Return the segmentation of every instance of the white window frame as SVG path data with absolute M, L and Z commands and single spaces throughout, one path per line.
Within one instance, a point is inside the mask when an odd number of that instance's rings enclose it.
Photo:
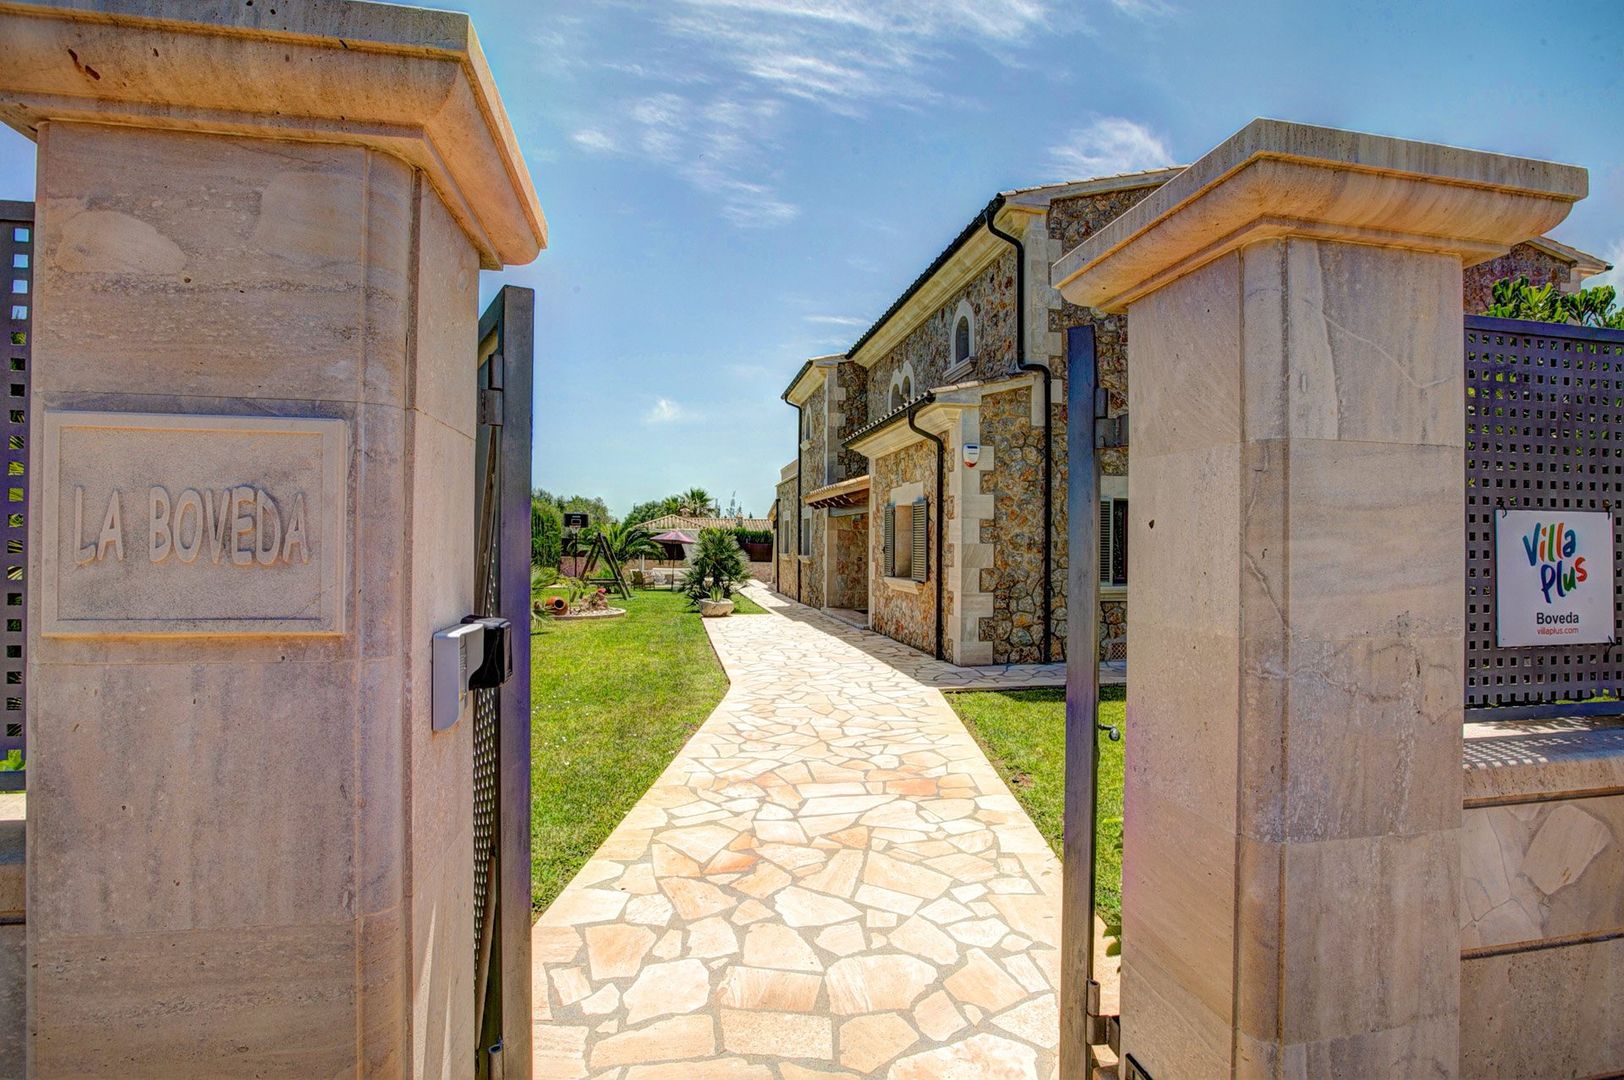
M 1110 568 L 1116 564 L 1116 556 L 1120 550 L 1125 556 L 1129 530 L 1126 526 L 1127 501 L 1126 482 L 1119 484 L 1102 484 L 1097 517 L 1100 533 L 1098 576 L 1102 599 L 1118 599 L 1125 595 L 1127 588 L 1127 564 L 1125 559 L 1123 580 L 1115 581 Z M 1119 531 L 1114 525 L 1119 519 L 1115 509 L 1118 502 L 1123 505 L 1123 526 Z
M 959 378 L 973 370 L 977 354 L 976 343 L 977 329 L 974 309 L 967 300 L 961 299 L 955 308 L 948 327 L 948 352 L 950 362 L 944 375 L 950 382 Z M 958 355 L 958 329 L 961 321 L 968 323 L 968 348 L 963 356 Z

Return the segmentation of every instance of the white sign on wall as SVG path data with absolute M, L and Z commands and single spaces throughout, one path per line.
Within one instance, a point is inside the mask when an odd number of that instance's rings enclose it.
M 1615 623 L 1614 592 L 1613 526 L 1610 512 L 1515 511 L 1495 513 L 1497 645 L 1516 647 L 1606 643 L 1613 640 Z

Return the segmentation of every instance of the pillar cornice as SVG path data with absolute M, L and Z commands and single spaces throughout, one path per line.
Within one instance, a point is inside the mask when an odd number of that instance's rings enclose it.
M 0 120 L 32 138 L 48 122 L 74 122 L 365 146 L 393 155 L 421 170 L 475 246 L 485 269 L 530 262 L 546 243 L 546 225 L 529 175 L 470 20 L 462 14 L 338 0 L 323 3 L 252 6 L 187 0 L 55 0 L 48 2 L 0 2 L 0 40 L 6 41 L 7 61 L 0 69 Z
M 1472 266 L 1557 225 L 1587 192 L 1587 170 L 1563 164 L 1258 118 L 1055 263 L 1051 279 L 1069 302 L 1114 312 L 1234 250 L 1254 242 L 1292 236 L 1453 255 Z

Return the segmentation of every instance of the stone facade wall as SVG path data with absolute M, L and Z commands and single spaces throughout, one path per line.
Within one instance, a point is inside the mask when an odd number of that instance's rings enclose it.
M 1101 661 L 1117 659 L 1124 660 L 1126 656 L 1125 648 L 1127 613 L 1127 600 L 1107 600 L 1101 602 L 1101 625 L 1099 643 Z M 1120 639 L 1124 643 L 1117 651 L 1121 655 L 1113 655 L 1112 647 L 1107 643 Z
M 1498 280 L 1526 276 L 1535 287 L 1555 282 L 1559 292 L 1569 291 L 1573 265 L 1523 242 L 1515 246 L 1506 254 L 1465 269 L 1463 273 L 1463 311 L 1467 314 L 1483 314 L 1492 299 L 1492 285 Z
M 922 484 L 924 496 L 934 504 L 935 480 L 935 446 L 922 440 L 871 461 L 871 507 L 868 551 L 870 588 L 869 603 L 870 626 L 878 632 L 931 654 L 935 648 L 935 581 L 942 568 L 934 564 L 938 508 L 930 505 L 927 541 L 931 557 L 930 580 L 915 588 L 893 586 L 885 581 L 883 544 L 884 509 L 898 487 L 907 484 Z
M 867 608 L 869 592 L 868 573 L 869 514 L 828 518 L 830 526 L 835 529 L 835 549 L 836 559 L 833 576 L 834 587 L 827 599 L 830 607 Z
M 844 362 L 830 373 L 835 382 L 839 399 L 838 409 L 840 420 L 834 433 L 835 473 L 830 482 L 836 482 L 865 474 L 868 469 L 867 457 L 843 446 L 843 442 L 868 422 L 868 370 L 854 362 Z
M 827 468 L 826 450 L 828 435 L 826 396 L 829 391 L 829 383 L 826 379 L 823 384 L 809 396 L 803 406 L 808 424 L 808 434 L 802 448 L 799 463 L 803 500 L 805 494 L 825 484 Z M 810 559 L 801 564 L 801 602 L 814 607 L 824 606 L 821 558 L 824 547 L 825 512 L 813 511 L 810 516 Z M 797 519 L 802 514 L 803 504 L 796 507 Z
M 999 257 L 867 371 L 867 421 L 875 420 L 893 411 L 890 393 L 893 377 L 906 366 L 912 373 L 912 389 L 914 396 L 946 382 L 944 373 L 951 363 L 951 346 L 954 316 L 961 300 L 968 302 L 975 315 L 975 352 L 977 360 L 972 373 L 957 377 L 955 381 L 994 378 L 1006 372 L 1015 352 L 1015 256 L 1013 250 Z
M 1064 332 L 1074 326 L 1093 325 L 1100 383 L 1107 393 L 1109 415 L 1118 417 L 1128 408 L 1128 322 L 1126 314 L 1103 314 L 1057 299 L 1049 312 L 1049 328 L 1060 333 L 1064 349 Z M 1153 192 L 1155 186 L 1052 201 L 1047 220 L 1049 235 L 1061 252 L 1067 252 Z M 1065 612 L 1068 523 L 1064 497 L 1069 474 L 1063 408 L 1058 408 L 1055 426 L 1056 557 L 1055 561 L 1056 637 L 1062 640 L 1065 632 Z M 1099 643 L 1126 636 L 1126 600 L 1102 600 L 1097 630 Z M 1126 476 L 1128 471 L 1129 448 L 1105 448 L 1098 453 L 1103 475 Z M 1065 359 L 1063 354 L 1051 361 L 1056 373 L 1064 381 Z
M 1042 625 L 1043 516 L 1042 511 L 1043 429 L 1031 422 L 1033 388 L 1023 386 L 1000 393 L 989 393 L 982 397 L 980 416 L 983 443 L 991 448 L 995 468 L 978 476 L 981 493 L 993 495 L 994 517 L 981 525 L 981 541 L 992 545 L 992 566 L 979 569 L 979 589 L 993 595 L 993 615 L 981 619 L 977 637 L 993 644 L 995 663 L 1028 663 L 1041 661 Z M 1053 659 L 1064 658 L 1063 590 L 1055 590 L 1057 623 Z M 1062 513 L 1064 498 L 1055 498 L 1055 510 Z
M 795 531 L 794 526 L 796 519 L 796 479 L 792 477 L 777 486 L 778 528 L 775 532 L 776 591 L 793 598 L 796 593 Z M 787 535 L 787 540 L 779 539 Z

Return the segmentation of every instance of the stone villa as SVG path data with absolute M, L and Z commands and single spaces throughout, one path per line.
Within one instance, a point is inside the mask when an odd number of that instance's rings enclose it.
M 1113 417 L 1127 409 L 1127 320 L 1070 304 L 1050 284 L 1051 264 L 1181 171 L 1176 167 L 1016 190 L 997 194 L 846 353 L 814 357 L 800 367 L 781 396 L 797 413 L 799 453 L 782 471 L 774 509 L 777 588 L 783 593 L 959 665 L 1065 660 L 1067 548 L 1066 329 L 1094 326 L 1099 376 Z M 1100 659 L 1125 660 L 1128 598 L 1127 499 L 1128 447 L 1100 451 Z M 1494 280 L 1519 275 L 1569 291 L 1609 266 L 1602 260 L 1543 236 L 1465 271 L 1463 310 L 1482 312 Z M 1053 498 L 1043 499 L 1046 466 Z

